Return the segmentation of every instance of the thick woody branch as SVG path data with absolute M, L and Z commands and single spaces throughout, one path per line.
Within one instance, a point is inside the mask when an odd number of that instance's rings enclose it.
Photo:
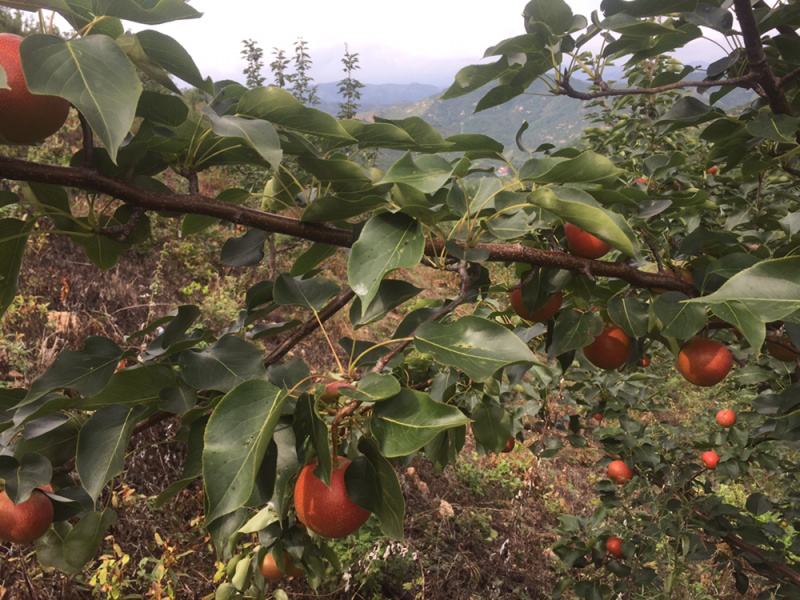
M 745 47 L 747 59 L 751 74 L 755 75 L 757 83 L 763 90 L 771 108 L 776 114 L 784 114 L 791 115 L 792 111 L 789 103 L 781 88 L 780 83 L 769 67 L 752 5 L 750 0 L 734 0 L 733 6 L 740 28 Z
M 47 165 L 0 156 L 0 177 L 10 179 L 67 186 L 106 194 L 145 211 L 162 211 L 209 216 L 235 224 L 239 224 L 269 232 L 279 233 L 306 240 L 342 247 L 351 247 L 356 238 L 352 232 L 325 225 L 301 222 L 297 219 L 223 202 L 201 194 L 184 194 L 157 192 L 143 189 L 127 182 L 111 178 L 87 169 Z M 488 250 L 490 262 L 518 262 L 537 267 L 552 266 L 597 277 L 609 277 L 621 279 L 639 287 L 658 288 L 681 291 L 691 296 L 697 295 L 694 286 L 670 274 L 644 272 L 626 264 L 586 259 L 557 251 L 547 251 L 516 244 L 478 244 L 477 247 Z M 428 241 L 424 253 L 431 257 L 439 257 L 446 253 L 443 241 Z
M 677 82 L 670 84 L 648 88 L 610 88 L 603 82 L 595 82 L 600 84 L 601 90 L 596 92 L 580 92 L 572 87 L 568 78 L 564 77 L 560 82 L 559 94 L 582 100 L 590 100 L 603 97 L 633 95 L 653 95 L 673 90 L 691 88 L 705 88 L 727 86 L 749 87 L 758 81 L 758 76 L 754 72 L 750 74 L 738 77 L 714 81 L 710 80 Z
M 737 535 L 731 534 L 721 535 L 721 539 L 732 549 L 741 553 L 746 553 L 755 557 L 756 561 L 750 560 L 748 557 L 748 562 L 753 563 L 757 562 L 775 572 L 778 576 L 773 578 L 759 569 L 759 573 L 768 577 L 774 581 L 788 581 L 796 585 L 800 585 L 800 573 L 785 563 L 771 560 L 769 558 L 764 550 L 754 545 L 747 542 Z M 706 523 L 711 523 L 712 519 L 707 515 L 695 507 L 694 510 L 695 515 L 702 521 Z

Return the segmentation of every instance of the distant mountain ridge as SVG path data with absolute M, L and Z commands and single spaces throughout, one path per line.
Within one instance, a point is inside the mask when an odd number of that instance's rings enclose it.
M 382 107 L 398 104 L 411 104 L 441 92 L 444 88 L 433 85 L 416 83 L 409 84 L 365 84 L 360 90 L 361 96 L 359 103 L 362 110 L 371 110 Z M 317 93 L 321 101 L 320 108 L 335 114 L 339 110 L 338 106 L 342 99 L 339 93 L 339 82 L 334 82 L 317 84 Z
M 514 154 L 526 156 L 540 145 L 548 143 L 562 147 L 574 141 L 590 123 L 586 122 L 587 103 L 578 100 L 552 94 L 542 81 L 537 81 L 524 93 L 499 106 L 475 113 L 477 104 L 490 88 L 485 87 L 460 97 L 441 101 L 445 89 L 423 84 L 367 84 L 362 90 L 358 119 L 369 122 L 376 116 L 391 119 L 402 119 L 413 116 L 420 117 L 434 127 L 444 137 L 464 133 L 484 134 L 500 142 Z M 319 84 L 318 93 L 323 102 L 317 107 L 335 115 L 339 110 L 338 83 Z M 739 89 L 719 101 L 720 106 L 729 108 L 747 103 L 755 97 L 754 93 Z M 586 91 L 590 83 L 573 79 L 573 85 L 577 91 Z M 621 77 L 623 70 L 616 68 L 607 73 L 609 81 Z M 524 123 L 528 126 L 519 139 L 525 152 L 517 147 L 517 135 Z M 708 95 L 701 95 L 702 102 L 708 102 Z M 623 80 L 618 86 L 625 86 Z

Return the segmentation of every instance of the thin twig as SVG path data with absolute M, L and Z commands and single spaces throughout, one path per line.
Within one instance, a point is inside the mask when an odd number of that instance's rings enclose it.
M 478 279 L 480 275 L 480 265 L 476 264 L 469 264 L 462 260 L 458 270 L 461 277 L 461 281 L 459 293 L 455 298 L 435 312 L 433 315 L 418 325 L 408 337 L 413 337 L 414 333 L 422 324 L 440 319 L 457 308 L 468 297 L 469 289 Z M 396 346 L 388 353 L 379 359 L 371 371 L 377 373 L 381 372 L 392 358 L 407 348 L 413 342 L 413 338 Z
M 348 287 L 346 287 L 315 316 L 309 319 L 300 326 L 264 359 L 264 366 L 270 366 L 279 360 L 300 341 L 309 335 L 349 303 L 355 296 L 355 292 Z
M 656 261 L 659 274 L 664 272 L 663 264 L 660 255 L 657 251 L 655 247 L 652 239 L 649 233 L 646 229 L 642 227 L 638 229 L 642 235 Z
M 98 228 L 97 233 L 114 239 L 120 242 L 125 242 L 135 230 L 144 215 L 146 211 L 140 208 L 134 208 L 129 219 L 125 224 L 108 227 Z

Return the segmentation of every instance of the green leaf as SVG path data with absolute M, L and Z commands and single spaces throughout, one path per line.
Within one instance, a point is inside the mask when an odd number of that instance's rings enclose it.
M 713 310 L 725 303 L 736 302 L 744 307 L 757 318 L 765 322 L 780 320 L 800 309 L 800 257 L 794 256 L 763 261 L 734 275 L 715 292 L 709 295 L 686 301 L 693 304 L 708 304 Z
M 184 101 L 179 97 L 159 93 L 145 90 L 140 97 L 137 105 L 136 116 L 158 123 L 170 126 L 178 126 L 184 122 L 188 115 L 188 107 Z
M 161 391 L 165 388 L 173 388 L 177 385 L 175 373 L 168 367 L 163 365 L 137 365 L 131 368 L 116 371 L 107 384 L 99 393 L 91 395 L 83 399 L 79 407 L 84 410 L 94 410 L 111 404 L 124 405 L 153 404 L 159 403 Z
M 130 60 L 113 40 L 104 35 L 88 36 L 67 41 L 57 36 L 35 34 L 26 38 L 20 46 L 21 61 L 28 86 L 33 93 L 59 96 L 67 99 L 80 111 L 115 162 L 119 148 L 132 125 L 142 87 L 138 76 Z
M 451 145 L 444 141 L 444 140 L 436 129 L 420 117 L 414 116 L 403 119 L 388 119 L 375 115 L 373 118 L 375 123 L 382 124 L 388 123 L 396 126 L 407 132 L 414 141 L 415 145 L 414 150 L 426 152 L 431 152 L 442 151 L 451 149 Z
M 329 194 L 315 200 L 311 204 L 304 212 L 301 218 L 302 222 L 315 222 L 336 221 L 356 216 L 387 205 L 387 200 L 385 196 L 374 194 L 364 194 L 360 193 L 350 194 L 340 193 L 335 195 Z
M 635 298 L 615 296 L 609 300 L 607 307 L 609 316 L 614 323 L 620 327 L 632 338 L 639 338 L 643 337 L 647 334 L 649 321 L 648 313 L 646 305 Z
M 403 129 L 389 122 L 367 123 L 355 120 L 343 120 L 339 122 L 345 130 L 357 140 L 360 148 L 369 148 L 373 147 L 402 150 L 411 150 L 416 146 L 412 137 Z
M 418 264 L 422 258 L 425 244 L 425 239 L 419 222 L 400 213 L 395 214 L 385 213 L 371 218 L 364 227 L 359 238 L 353 245 L 348 263 L 348 278 L 350 286 L 361 299 L 363 305 L 369 305 L 378 292 L 383 277 L 394 270 L 402 268 L 410 268 Z
M 293 277 L 300 277 L 308 273 L 323 261 L 335 254 L 338 248 L 335 246 L 315 242 L 293 262 L 289 274 Z
M 425 323 L 418 329 L 415 338 L 415 344 L 418 351 L 431 354 L 436 361 L 442 364 L 459 368 L 471 379 L 478 381 L 486 381 L 498 370 L 510 364 L 522 362 L 537 363 L 536 358 L 526 345 L 513 333 L 498 323 L 475 316 L 466 316 L 451 324 L 444 324 L 436 322 Z
M 275 480 L 273 494 L 270 501 L 278 515 L 286 514 L 293 491 L 293 485 L 299 464 L 296 448 L 296 439 L 293 427 L 281 421 L 276 427 L 273 436 L 276 446 L 277 457 L 275 463 Z
M 212 413 L 205 431 L 203 457 L 203 473 L 207 506 L 206 517 L 209 522 L 233 512 L 244 505 L 250 496 L 258 470 L 281 414 L 282 408 L 287 396 L 267 381 L 251 380 L 243 383 L 226 394 Z
M 366 506 L 362 505 L 376 515 L 379 520 L 382 532 L 389 538 L 402 541 L 405 510 L 405 504 L 402 489 L 395 470 L 392 465 L 381 453 L 375 441 L 364 436 L 359 440 L 358 447 L 366 459 L 363 464 L 359 461 L 354 461 L 345 472 L 345 483 L 349 495 L 352 489 L 363 487 L 363 480 L 372 482 L 373 494 Z M 354 493 L 350 496 L 356 501 L 358 494 Z
M 617 167 L 611 160 L 590 150 L 587 150 L 573 158 L 553 157 L 538 159 L 529 159 L 520 169 L 519 176 L 521 180 L 545 184 L 550 183 L 560 184 L 569 183 L 605 183 L 614 181 L 623 171 Z
M 746 128 L 748 132 L 754 136 L 781 143 L 796 144 L 796 133 L 800 127 L 800 119 L 787 115 L 767 113 L 760 113 L 755 119 L 748 121 Z
M 202 14 L 182 0 L 94 0 L 95 14 L 113 16 L 125 20 L 154 25 L 182 19 L 199 18 Z
M 92 336 L 85 340 L 84 349 L 77 351 L 63 351 L 48 370 L 33 381 L 24 400 L 18 406 L 23 406 L 36 400 L 51 391 L 59 389 L 73 389 L 86 396 L 94 395 L 102 390 L 113 375 L 123 353 L 122 349 L 110 339 Z
M 304 445 L 307 441 L 316 452 L 317 458 L 317 466 L 314 471 L 315 475 L 327 485 L 330 485 L 330 480 L 332 469 L 331 453 L 328 438 L 328 428 L 317 412 L 317 400 L 309 394 L 304 394 L 298 401 L 294 413 L 293 427 L 295 432 L 298 454 L 305 450 Z
M 403 157 L 391 166 L 385 176 L 379 181 L 378 185 L 385 183 L 402 183 L 410 186 L 426 194 L 432 194 L 442 187 L 449 179 L 453 171 L 453 167 L 449 161 L 438 155 L 423 155 L 413 159 L 410 153 L 406 153 Z
M 316 311 L 322 309 L 329 300 L 340 292 L 338 285 L 332 281 L 323 277 L 316 277 L 309 279 L 294 278 L 282 273 L 275 282 L 273 293 L 274 301 L 280 306 L 299 306 Z
M 155 30 L 145 30 L 134 34 L 149 59 L 163 69 L 190 84 L 209 93 L 213 93 L 213 86 L 209 79 L 204 79 L 190 55 L 178 42 L 169 36 Z
M 633 230 L 621 215 L 605 210 L 586 192 L 573 188 L 555 186 L 539 188 L 528 196 L 530 202 L 546 210 L 601 239 L 627 255 L 635 258 L 640 256 L 640 249 Z
M 320 110 L 306 107 L 289 92 L 278 87 L 270 86 L 257 88 L 245 92 L 241 97 L 236 107 L 237 114 L 265 120 L 279 126 L 318 136 L 331 138 L 335 140 L 352 143 L 356 141 L 331 115 Z
M 266 379 L 266 373 L 261 352 L 257 347 L 235 336 L 228 335 L 202 350 L 186 350 L 180 354 L 179 363 L 183 377 L 188 384 L 197 389 L 210 389 L 228 392 L 247 380 L 254 379 Z
M 510 414 L 501 406 L 495 402 L 484 402 L 480 403 L 472 413 L 473 422 L 471 428 L 477 442 L 483 446 L 488 452 L 500 453 L 503 449 L 512 433 L 513 420 Z
M 75 568 L 82 569 L 96 555 L 108 529 L 117 519 L 116 511 L 107 508 L 102 511 L 92 511 L 82 516 L 80 521 L 70 530 L 63 540 L 63 558 Z
M 0 220 L 0 318 L 13 301 L 17 291 L 19 273 L 29 233 L 33 228 L 35 220 L 24 221 L 9 218 Z
M 420 449 L 432 440 L 443 431 L 466 424 L 469 420 L 461 411 L 454 407 L 436 401 L 426 394 L 405 388 L 398 395 L 391 399 L 376 404 L 369 422 L 369 430 L 377 441 L 382 454 L 387 457 L 406 456 Z
M 361 298 L 356 298 L 352 304 L 349 317 L 352 324 L 356 329 L 380 320 L 384 318 L 388 312 L 423 291 L 410 283 L 402 280 L 383 279 L 380 283 L 378 291 L 372 301 L 362 313 L 362 306 Z
M 526 30 L 527 28 L 527 21 L 545 23 L 554 34 L 562 34 L 567 32 L 571 25 L 573 17 L 573 13 L 569 6 L 562 0 L 531 0 L 525 7 L 523 11 L 523 16 L 526 20 Z
M 122 471 L 127 446 L 137 421 L 145 411 L 144 407 L 130 407 L 118 405 L 111 405 L 96 411 L 82 427 L 79 434 L 76 459 L 76 469 L 80 477 L 84 488 L 93 500 L 97 499 L 106 483 Z
M 658 296 L 652 306 L 655 315 L 661 325 L 661 335 L 669 337 L 673 337 L 684 340 L 690 338 L 704 327 L 707 319 L 704 307 L 698 304 L 689 304 L 687 295 L 676 291 L 669 291 Z
M 603 329 L 602 320 L 598 314 L 592 311 L 580 312 L 573 310 L 562 310 L 555 320 L 551 344 L 548 349 L 548 355 L 552 357 L 559 356 L 567 352 L 585 347 L 594 341 L 594 336 L 600 334 Z
M 10 456 L 0 456 L 0 478 L 4 481 L 6 495 L 16 504 L 26 501 L 30 496 L 32 491 L 36 488 L 50 483 L 53 471 L 50 461 L 45 457 L 35 453 L 25 453 L 19 462 Z
M 227 239 L 223 245 L 220 255 L 220 260 L 223 264 L 236 267 L 251 266 L 259 264 L 264 257 L 264 244 L 266 236 L 265 232 L 257 229 L 250 229 L 241 237 L 232 237 Z
M 766 337 L 766 328 L 765 323 L 750 311 L 747 306 L 739 302 L 734 301 L 716 304 L 712 307 L 712 312 L 723 320 L 731 324 L 743 334 L 753 348 L 761 348 Z
M 248 119 L 236 116 L 227 115 L 219 116 L 209 107 L 205 107 L 202 112 L 210 121 L 212 130 L 217 136 L 237 139 L 242 141 L 254 150 L 275 169 L 281 162 L 283 155 L 278 135 L 273 125 L 265 120 Z
M 357 384 L 357 388 L 345 387 L 340 389 L 343 395 L 363 402 L 378 402 L 396 396 L 401 390 L 400 384 L 393 375 L 386 373 L 373 373 L 369 372 Z

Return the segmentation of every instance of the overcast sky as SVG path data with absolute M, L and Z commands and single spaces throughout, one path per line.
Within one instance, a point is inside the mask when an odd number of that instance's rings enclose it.
M 338 81 L 344 77 L 341 62 L 345 43 L 359 55 L 361 69 L 355 74 L 363 83 L 430 83 L 448 86 L 459 68 L 478 61 L 486 48 L 506 38 L 524 33 L 521 15 L 526 0 L 195 0 L 190 4 L 205 15 L 200 19 L 166 24 L 158 29 L 176 39 L 191 53 L 202 73 L 216 80 L 227 78 L 243 81 L 244 60 L 240 55 L 243 39 L 254 39 L 265 51 L 265 65 L 270 63 L 275 46 L 293 57 L 295 41 L 301 37 L 308 43 L 314 66 L 312 74 L 316 83 Z M 592 9 L 599 6 L 600 0 L 572 0 L 573 11 L 588 17 Z M 264 75 L 271 84 L 271 74 L 267 66 Z
M 479 62 L 487 48 L 504 39 L 525 33 L 521 14 L 528 0 L 190 0 L 192 6 L 204 14 L 201 18 L 164 24 L 157 29 L 176 39 L 190 52 L 202 73 L 216 80 L 229 79 L 244 81 L 243 39 L 253 39 L 263 50 L 267 83 L 273 82 L 269 68 L 273 48 L 283 49 L 290 58 L 294 55 L 294 43 L 301 37 L 307 42 L 313 63 L 311 75 L 316 83 L 337 82 L 344 77 L 341 60 L 346 42 L 352 52 L 358 53 L 361 67 L 356 76 L 362 83 L 427 83 L 445 87 L 450 85 L 456 72 L 462 67 Z M 720 57 L 719 50 L 708 43 L 701 43 L 692 50 L 680 52 L 677 56 L 687 62 L 710 62 Z M 589 18 L 593 10 L 599 10 L 600 0 L 567 0 L 574 12 Z

